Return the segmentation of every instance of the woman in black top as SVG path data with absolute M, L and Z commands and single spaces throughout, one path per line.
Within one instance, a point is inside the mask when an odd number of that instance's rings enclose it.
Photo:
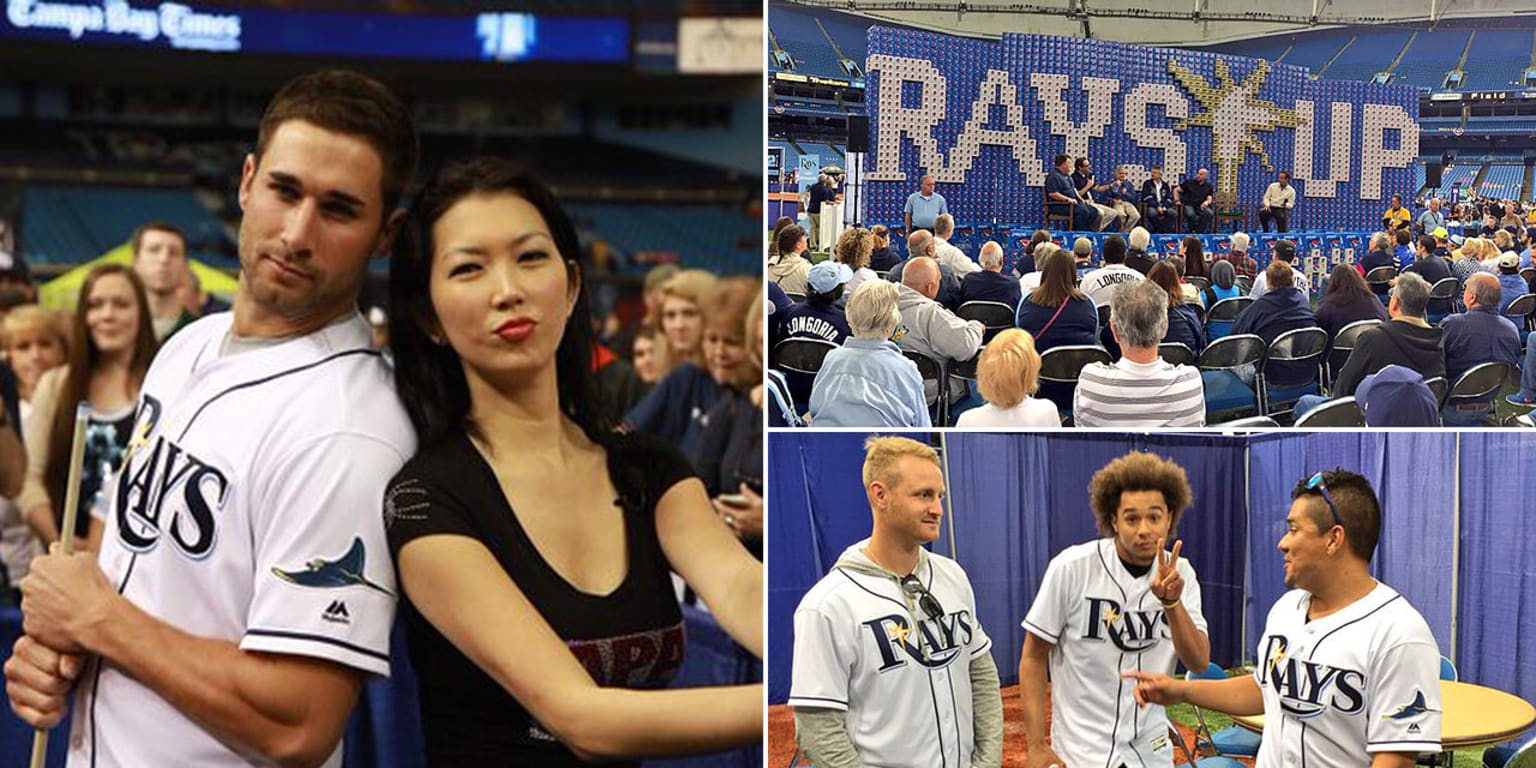
M 689 463 L 667 444 L 643 435 L 618 436 L 600 424 L 590 386 L 591 329 L 575 230 L 545 187 L 499 160 L 479 159 L 444 169 L 416 201 L 409 235 L 392 260 L 391 317 L 399 394 L 420 436 L 420 451 L 391 482 L 385 501 L 386 525 L 404 593 L 403 613 L 418 677 L 428 763 L 433 766 L 568 766 L 587 760 L 633 760 L 642 756 L 716 751 L 761 740 L 761 685 L 659 690 L 679 668 L 685 639 L 669 572 L 681 573 L 735 639 L 761 658 L 762 570 L 715 514 Z

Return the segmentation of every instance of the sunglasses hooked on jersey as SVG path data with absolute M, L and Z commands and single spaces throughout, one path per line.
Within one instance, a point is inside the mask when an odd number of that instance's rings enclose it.
M 906 594 L 917 597 L 919 606 L 930 619 L 940 619 L 945 615 L 941 604 L 914 574 L 910 574 L 901 579 L 901 587 Z
M 1325 500 L 1329 507 L 1336 525 L 1344 528 L 1344 526 L 1335 506 L 1327 489 L 1322 472 L 1318 472 L 1307 481 L 1306 486 L 1309 489 L 1315 489 L 1319 491 Z

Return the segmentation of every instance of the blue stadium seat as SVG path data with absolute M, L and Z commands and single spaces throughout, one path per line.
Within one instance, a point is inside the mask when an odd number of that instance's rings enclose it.
M 151 220 L 166 220 L 186 231 L 194 257 L 218 267 L 238 267 L 237 260 L 199 249 L 198 245 L 225 242 L 228 237 L 221 222 L 199 202 L 194 192 L 184 189 L 55 185 L 28 186 L 23 192 L 19 250 L 33 264 L 73 265 L 93 259 L 128 241 L 137 226 Z

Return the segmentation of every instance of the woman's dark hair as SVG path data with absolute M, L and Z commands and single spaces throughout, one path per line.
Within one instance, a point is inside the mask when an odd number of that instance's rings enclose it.
M 1183 301 L 1183 294 L 1177 271 L 1166 261 L 1155 264 L 1149 271 L 1146 278 L 1164 289 L 1169 297 L 1169 309 L 1177 308 Z
M 1323 300 L 1339 303 L 1349 303 L 1368 300 L 1378 300 L 1354 266 L 1350 264 L 1340 263 L 1332 272 Z
M 69 461 L 75 418 L 75 404 L 89 399 L 89 387 L 92 374 L 101 362 L 101 352 L 90 332 L 86 322 L 89 300 L 97 283 L 106 276 L 119 275 L 129 282 L 137 305 L 138 327 L 129 364 L 131 393 L 135 399 L 151 361 L 158 348 L 144 286 L 140 278 L 127 264 L 107 263 L 91 269 L 82 283 L 73 324 L 73 340 L 68 346 L 68 372 L 52 416 L 44 478 L 57 523 L 61 523 L 68 481 Z
M 1184 249 L 1184 256 L 1186 264 L 1186 274 L 1203 274 L 1203 269 L 1201 273 L 1196 273 L 1192 271 L 1191 263 L 1198 260 L 1201 264 L 1203 268 L 1205 260 L 1202 241 L 1198 237 L 1192 236 L 1185 236 L 1182 241 Z
M 1076 270 L 1074 262 L 1068 252 L 1057 249 L 1035 264 L 1042 276 L 1040 285 L 1025 298 L 1038 305 L 1054 308 L 1059 307 L 1067 300 L 1072 299 L 1082 300 L 1087 297 L 1076 287 Z
M 443 167 L 416 198 L 406 230 L 392 254 L 390 282 L 390 330 L 398 395 L 424 446 L 460 429 L 479 436 L 477 427 L 468 420 L 470 397 L 460 358 L 451 346 L 434 342 L 427 331 L 437 323 L 429 292 L 434 249 L 431 230 L 436 221 L 458 202 L 475 194 L 516 195 L 536 207 L 547 226 L 570 280 L 577 283 L 586 274 L 574 226 L 549 189 L 505 158 L 481 157 Z M 594 388 L 591 362 L 593 335 L 586 285 L 581 285 L 556 352 L 557 387 L 561 412 L 575 422 L 592 441 L 606 444 L 613 416 L 600 413 Z

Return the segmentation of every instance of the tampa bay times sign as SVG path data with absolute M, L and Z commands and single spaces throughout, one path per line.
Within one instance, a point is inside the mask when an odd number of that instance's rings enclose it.
M 1042 35 L 1005 35 L 1000 42 L 873 26 L 869 31 L 868 84 L 872 157 L 866 175 L 867 222 L 901 222 L 903 204 L 924 172 L 933 175 L 960 222 L 1037 224 L 1042 220 L 1041 195 L 1050 160 L 1058 153 L 1089 157 L 1101 182 L 1112 178 L 1115 166 L 1124 165 L 1138 187 L 1154 164 L 1174 183 L 1205 167 L 1221 199 L 1252 210 L 1277 170 L 1290 170 L 1297 186 L 1300 219 L 1308 229 L 1362 229 L 1379 220 L 1383 201 L 1393 193 L 1414 193 L 1414 166 L 1418 152 L 1417 93 L 1413 87 L 1313 78 L 1306 68 L 1236 56 Z

